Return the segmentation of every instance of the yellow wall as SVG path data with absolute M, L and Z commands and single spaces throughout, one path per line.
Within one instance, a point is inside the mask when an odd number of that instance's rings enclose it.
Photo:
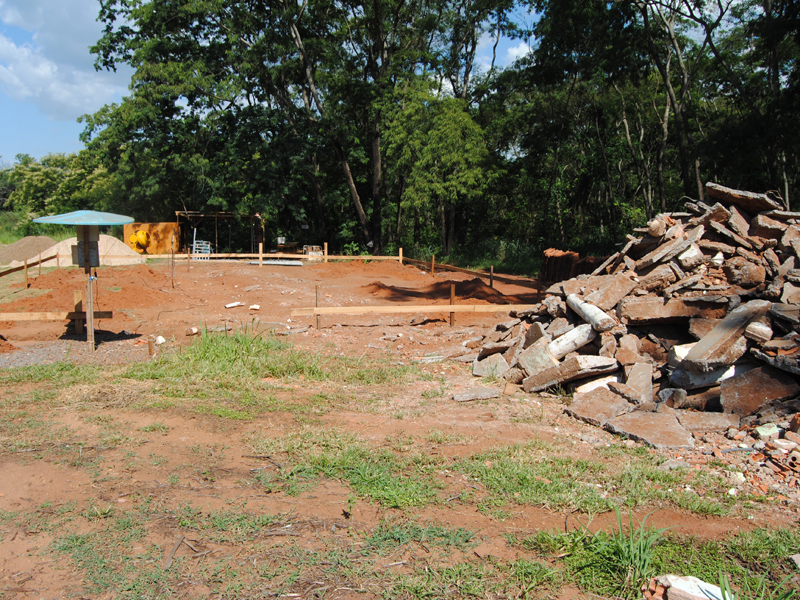
M 124 240 L 127 245 L 135 250 L 137 249 L 131 244 L 130 239 L 131 235 L 141 230 L 146 231 L 150 237 L 150 241 L 145 253 L 151 255 L 166 254 L 170 253 L 170 243 L 172 240 L 172 250 L 177 253 L 179 246 L 179 232 L 177 223 L 173 222 L 158 222 L 154 223 L 133 223 L 124 225 Z

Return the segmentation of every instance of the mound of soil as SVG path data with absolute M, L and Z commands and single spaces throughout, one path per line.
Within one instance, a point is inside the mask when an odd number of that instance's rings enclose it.
M 17 350 L 17 348 L 11 344 L 0 334 L 0 354 L 3 354 L 13 352 Z
M 27 259 L 38 258 L 39 253 L 42 252 L 56 244 L 55 240 L 47 236 L 28 236 L 0 249 L 0 265 L 8 265 L 13 262 L 21 262 Z
M 450 288 L 451 284 L 455 285 L 456 302 L 461 303 L 469 302 L 476 303 L 485 302 L 489 304 L 512 304 L 523 303 L 517 296 L 506 295 L 487 285 L 478 277 L 471 280 L 455 282 L 451 281 L 438 281 L 423 287 L 409 288 L 390 285 L 377 281 L 363 287 L 374 296 L 397 302 L 408 301 L 412 299 L 440 300 L 450 298 Z
M 98 244 L 100 259 L 100 264 L 104 266 L 112 266 L 142 264 L 147 260 L 138 254 L 123 242 L 112 236 L 100 234 Z M 72 237 L 56 244 L 48 238 L 51 243 L 46 249 L 42 250 L 42 257 L 59 255 L 59 266 L 67 267 L 72 265 L 72 247 L 77 244 L 77 237 Z M 56 266 L 54 260 L 45 264 L 45 266 Z M 15 262 L 10 266 L 19 266 Z

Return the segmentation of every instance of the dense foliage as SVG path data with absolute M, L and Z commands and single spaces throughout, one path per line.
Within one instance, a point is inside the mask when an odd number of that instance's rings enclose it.
M 518 263 L 550 245 L 605 253 L 651 215 L 674 208 L 683 196 L 703 200 L 703 183 L 710 180 L 753 191 L 773 190 L 790 204 L 800 182 L 800 142 L 796 133 L 800 115 L 800 7 L 791 0 L 526 0 L 377 0 L 373 2 L 310 0 L 100 0 L 100 17 L 106 31 L 93 49 L 99 69 L 126 63 L 136 68 L 128 98 L 84 118 L 86 149 L 77 156 L 22 157 L 0 175 L 0 201 L 34 215 L 88 205 L 130 214 L 141 220 L 172 219 L 175 210 L 230 211 L 245 219 L 258 211 L 270 234 L 385 252 L 403 245 L 407 254 L 442 254 L 467 260 L 484 257 Z M 532 41 L 532 51 L 509 67 L 478 66 L 478 48 L 511 38 Z

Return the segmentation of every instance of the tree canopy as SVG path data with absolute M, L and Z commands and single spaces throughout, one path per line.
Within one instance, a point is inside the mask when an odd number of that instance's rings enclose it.
M 142 220 L 172 219 L 175 210 L 228 211 L 244 217 L 259 212 L 271 232 L 382 252 L 400 245 L 420 255 L 433 252 L 457 257 L 532 255 L 551 245 L 601 253 L 611 251 L 630 229 L 659 212 L 673 209 L 682 197 L 703 199 L 703 183 L 710 180 L 753 191 L 774 190 L 790 205 L 798 188 L 800 144 L 795 133 L 800 111 L 800 10 L 792 0 L 619 0 L 599 3 L 576 0 L 377 0 L 373 2 L 314 0 L 100 0 L 99 19 L 106 29 L 92 50 L 99 70 L 127 64 L 135 69 L 128 97 L 83 118 L 85 150 L 74 156 L 28 157 L 2 172 L 4 205 L 36 215 L 77 206 L 94 206 L 131 214 Z M 496 53 L 501 42 L 527 40 L 532 50 L 518 61 L 501 68 Z

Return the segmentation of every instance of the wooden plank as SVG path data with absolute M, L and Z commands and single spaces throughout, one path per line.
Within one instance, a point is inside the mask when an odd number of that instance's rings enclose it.
M 0 272 L 0 277 L 1 277 L 17 272 L 21 271 L 26 269 L 26 265 L 24 264 L 17 267 L 10 268 Z M 27 263 L 27 267 L 32 267 L 57 258 L 57 254 L 34 262 Z
M 44 321 L 75 320 L 77 319 L 86 320 L 86 312 L 49 312 L 7 313 L 0 313 L 0 321 Z M 94 311 L 94 319 L 109 319 L 113 318 L 113 311 Z
M 506 312 L 511 310 L 520 311 L 532 308 L 538 305 L 520 304 L 486 305 L 392 305 L 370 306 L 322 307 L 313 307 L 293 309 L 290 316 L 338 315 L 410 313 L 424 312 L 429 313 L 439 312 L 444 313 L 481 313 Z

